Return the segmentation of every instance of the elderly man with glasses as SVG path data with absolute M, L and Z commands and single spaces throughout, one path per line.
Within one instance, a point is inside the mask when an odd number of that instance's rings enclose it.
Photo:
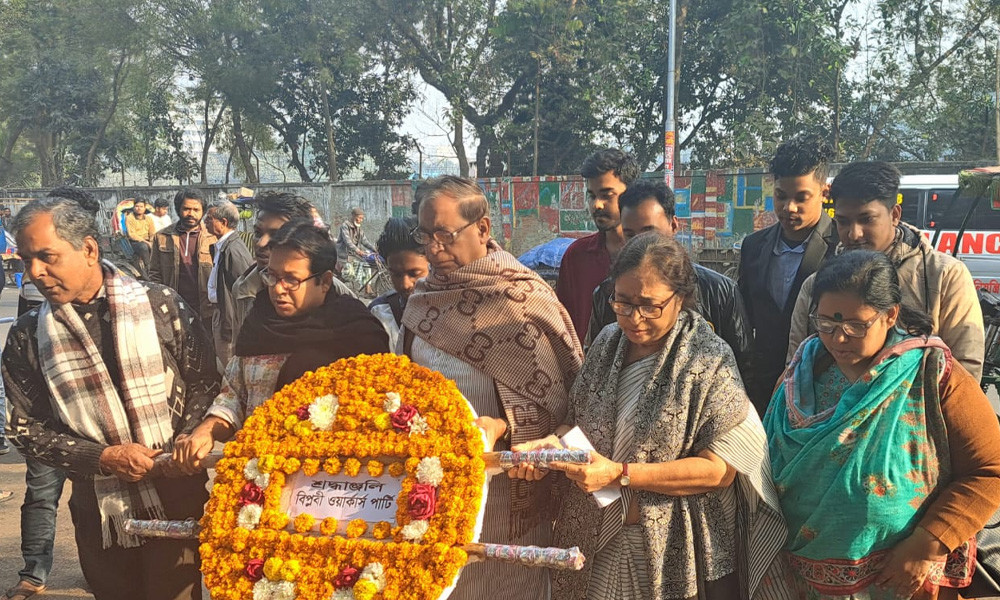
M 582 353 L 570 317 L 549 286 L 492 240 L 488 201 L 474 180 L 447 176 L 426 181 L 415 191 L 419 225 L 411 234 L 424 247 L 431 271 L 410 296 L 402 320 L 401 349 L 417 363 L 438 371 L 455 381 L 479 416 L 478 422 L 492 442 L 498 440 L 503 447 L 549 435 L 566 419 L 569 390 L 582 363 Z M 550 477 L 539 481 L 511 480 L 504 475 L 491 481 L 481 542 L 547 546 L 552 536 Z M 548 593 L 548 571 L 498 563 L 479 563 L 464 568 L 452 599 L 545 599 Z

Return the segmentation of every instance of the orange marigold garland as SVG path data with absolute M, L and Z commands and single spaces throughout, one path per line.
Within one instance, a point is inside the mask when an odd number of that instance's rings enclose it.
M 311 372 L 279 391 L 245 421 L 244 429 L 225 447 L 225 457 L 218 463 L 216 481 L 203 519 L 200 550 L 205 581 L 214 599 L 325 600 L 433 600 L 448 587 L 468 558 L 460 546 L 473 541 L 485 476 L 481 433 L 472 423 L 471 411 L 453 383 L 399 355 L 357 356 Z M 292 521 L 281 505 L 286 479 L 296 473 L 403 478 L 394 523 L 317 519 L 303 512 Z

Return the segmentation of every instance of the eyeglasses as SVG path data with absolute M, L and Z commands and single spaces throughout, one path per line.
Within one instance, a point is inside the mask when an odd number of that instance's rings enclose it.
M 614 313 L 621 316 L 628 317 L 632 316 L 633 312 L 638 311 L 639 316 L 645 319 L 656 319 L 661 316 L 664 308 L 672 301 L 676 294 L 675 292 L 666 300 L 659 304 L 648 304 L 638 305 L 620 301 L 616 301 L 613 296 L 609 299 L 609 303 Z
M 321 275 L 321 273 L 314 274 L 302 280 L 290 277 L 277 278 L 271 271 L 262 271 L 261 276 L 262 280 L 267 287 L 274 287 L 280 282 L 287 292 L 293 292 L 299 289 L 302 284 Z
M 480 218 L 466 224 L 453 232 L 442 229 L 438 229 L 431 233 L 425 231 L 418 228 L 413 229 L 410 233 L 412 239 L 417 243 L 424 246 L 430 245 L 433 241 L 443 246 L 447 246 L 453 244 L 461 232 L 472 225 L 479 222 L 482 218 Z
M 832 334 L 839 327 L 846 336 L 854 338 L 862 338 L 866 336 L 868 330 L 883 314 L 879 313 L 866 322 L 854 321 L 839 321 L 818 316 L 814 314 L 810 315 L 809 317 L 813 325 L 819 333 L 826 334 Z

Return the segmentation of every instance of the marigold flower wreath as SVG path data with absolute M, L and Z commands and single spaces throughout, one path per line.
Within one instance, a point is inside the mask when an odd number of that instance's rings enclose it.
M 227 444 L 201 524 L 200 549 L 205 583 L 215 600 L 327 600 L 371 599 L 434 600 L 448 588 L 469 557 L 460 546 L 473 542 L 485 478 L 482 433 L 472 422 L 472 413 L 453 382 L 400 356 L 386 354 L 349 358 L 311 372 L 279 391 L 247 419 L 243 429 Z M 280 505 L 287 478 L 301 471 L 308 478 L 318 473 L 402 477 L 394 523 L 357 520 L 343 523 L 301 512 L 292 520 Z

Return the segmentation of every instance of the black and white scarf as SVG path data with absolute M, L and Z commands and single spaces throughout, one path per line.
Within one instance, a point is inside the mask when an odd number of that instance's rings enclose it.
M 104 444 L 115 445 L 133 442 L 155 449 L 166 447 L 173 437 L 171 411 L 168 403 L 166 374 L 152 310 L 145 288 L 136 280 L 117 271 L 106 261 L 102 265 L 104 273 L 104 289 L 109 303 L 114 343 L 121 374 L 121 396 L 116 388 L 98 348 L 79 315 L 70 304 L 53 305 L 47 301 L 41 305 L 39 313 L 39 360 L 51 394 L 55 415 L 77 435 Z M 94 482 L 101 519 L 104 549 L 115 543 L 125 548 L 142 545 L 141 537 L 124 534 L 123 521 L 128 518 L 152 519 L 165 518 L 162 504 L 153 484 L 146 480 L 130 484 L 113 476 L 95 475 Z

